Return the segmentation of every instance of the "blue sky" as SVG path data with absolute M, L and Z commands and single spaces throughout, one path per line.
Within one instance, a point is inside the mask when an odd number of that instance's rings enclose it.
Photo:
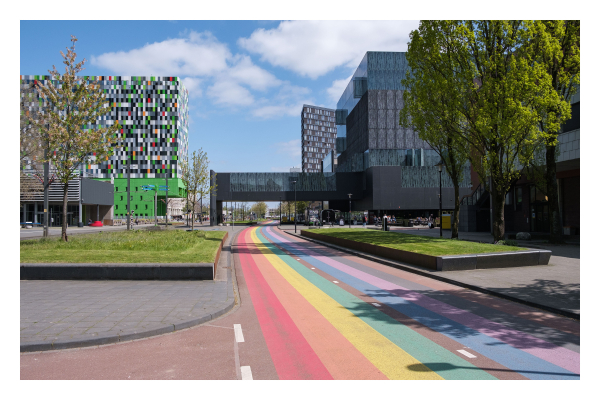
M 70 34 L 79 38 L 76 49 L 79 59 L 86 58 L 86 75 L 145 75 L 181 77 L 190 93 L 190 106 L 189 151 L 201 148 L 207 152 L 213 169 L 218 172 L 267 172 L 288 171 L 290 167 L 300 166 L 300 115 L 302 103 L 334 108 L 349 78 L 367 50 L 405 51 L 410 31 L 418 27 L 417 21 L 112 21 L 20 21 L 20 74 L 43 74 L 55 64 L 60 71 L 62 59 L 60 52 L 70 45 Z

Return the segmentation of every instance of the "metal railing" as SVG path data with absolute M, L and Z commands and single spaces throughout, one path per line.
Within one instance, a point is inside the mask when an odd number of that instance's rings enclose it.
M 460 205 L 475 205 L 483 195 L 486 191 L 483 185 L 480 183 L 477 187 L 470 195 L 466 195 L 462 197 L 460 201 Z

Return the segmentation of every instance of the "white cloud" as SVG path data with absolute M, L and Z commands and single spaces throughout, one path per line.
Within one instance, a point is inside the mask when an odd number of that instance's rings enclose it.
M 260 103 L 261 105 L 253 110 L 252 111 L 253 116 L 264 119 L 269 119 L 284 116 L 294 116 L 299 117 L 302 109 L 303 104 L 313 104 L 314 102 L 310 96 L 309 98 L 310 89 L 303 87 L 292 85 L 288 82 L 284 82 L 278 93 L 270 100 L 262 99 Z
M 256 30 L 247 38 L 239 38 L 238 44 L 249 51 L 260 55 L 262 59 L 274 65 L 291 70 L 301 75 L 316 78 L 340 66 L 356 68 L 364 55 L 368 51 L 406 51 L 410 32 L 418 27 L 418 21 L 284 21 L 276 28 L 266 30 L 262 28 Z
M 198 97 L 202 96 L 202 90 L 200 87 L 201 82 L 202 84 L 202 80 L 198 78 L 190 77 L 186 77 L 182 79 L 182 81 L 184 86 L 188 91 L 191 98 Z
M 216 104 L 227 106 L 248 106 L 254 103 L 254 98 L 248 89 L 245 88 L 233 81 L 227 80 L 217 80 L 217 82 L 207 89 L 208 96 L 213 99 Z
M 330 100 L 337 104 L 337 102 L 346 88 L 352 77 L 352 74 L 347 78 L 333 81 L 332 85 L 326 90 Z
M 209 32 L 198 33 L 193 31 L 185 38 L 170 39 L 146 45 L 140 48 L 127 51 L 111 52 L 91 57 L 91 64 L 111 71 L 120 75 L 145 75 L 168 76 L 209 76 L 227 68 L 227 62 L 232 56 L 227 46 L 219 41 Z
M 228 70 L 227 73 L 228 77 L 246 85 L 256 90 L 263 90 L 280 85 L 281 81 L 267 71 L 253 64 L 249 56 L 237 56 L 236 59 L 237 63 Z
M 135 75 L 176 76 L 181 77 L 192 98 L 203 96 L 202 85 L 211 85 L 206 90 L 208 97 L 221 106 L 248 106 L 254 104 L 254 97 L 249 89 L 262 91 L 279 86 L 283 83 L 269 72 L 253 64 L 251 58 L 246 55 L 232 54 L 226 44 L 221 43 L 209 32 L 200 33 L 193 31 L 180 38 L 147 44 L 141 48 L 125 51 L 105 53 L 91 59 L 92 64 L 120 75 Z
M 301 157 L 301 143 L 300 139 L 296 139 L 286 142 L 281 142 L 275 143 L 271 146 L 276 149 L 276 153 L 281 154 L 286 154 L 292 157 Z M 287 171 L 289 172 L 289 167 Z

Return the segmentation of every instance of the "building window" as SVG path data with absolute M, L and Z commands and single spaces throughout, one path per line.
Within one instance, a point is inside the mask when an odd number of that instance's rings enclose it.
M 405 166 L 412 166 L 413 164 L 412 156 L 413 154 L 413 150 L 411 149 L 407 149 L 406 151 Z
M 522 209 L 522 188 L 521 186 L 516 188 L 516 195 L 515 208 L 518 212 L 519 211 Z

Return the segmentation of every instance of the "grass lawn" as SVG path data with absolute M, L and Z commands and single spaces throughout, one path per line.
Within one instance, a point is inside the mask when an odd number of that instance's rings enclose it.
M 83 234 L 70 236 L 68 242 L 63 242 L 58 238 L 51 238 L 35 240 L 24 240 L 20 242 L 20 259 L 21 263 L 165 263 L 187 263 L 214 262 L 217 250 L 225 232 L 221 231 L 198 231 L 190 232 L 177 230 L 157 231 L 135 230 L 116 232 L 102 232 L 95 234 Z
M 369 229 L 329 228 L 331 229 L 312 230 L 309 232 L 365 243 L 428 255 L 435 256 L 498 252 L 525 250 L 523 248 L 510 246 L 487 244 L 458 240 L 443 239 L 423 236 L 392 232 L 385 232 Z

